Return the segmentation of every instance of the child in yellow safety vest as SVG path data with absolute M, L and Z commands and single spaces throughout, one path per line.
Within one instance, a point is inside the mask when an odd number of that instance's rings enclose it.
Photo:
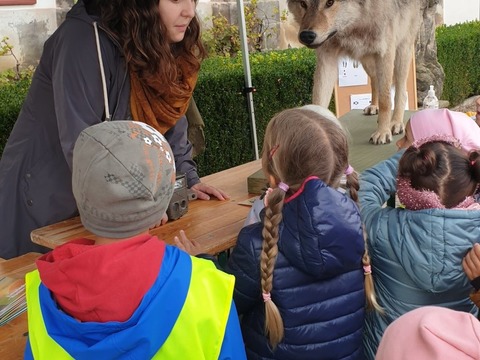
M 246 359 L 237 313 L 232 298 L 235 278 L 218 270 L 211 261 L 193 257 L 149 234 L 149 228 L 161 222 L 173 193 L 176 174 L 171 147 L 160 133 L 146 124 L 133 121 L 114 121 L 94 125 L 84 130 L 76 142 L 73 155 L 72 186 L 82 222 L 86 229 L 96 235 L 95 241 L 83 238 L 71 241 L 42 256 L 37 262 L 38 269 L 26 276 L 29 336 L 24 358 L 44 359 L 151 359 Z

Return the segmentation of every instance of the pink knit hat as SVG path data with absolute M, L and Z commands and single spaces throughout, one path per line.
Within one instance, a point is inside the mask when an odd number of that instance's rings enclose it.
M 433 135 L 451 135 L 458 139 L 461 143 L 464 150 L 468 152 L 472 150 L 480 149 L 480 127 L 469 117 L 465 113 L 453 111 L 446 109 L 426 109 L 417 112 L 412 115 L 410 119 L 410 124 L 412 131 L 413 139 L 418 140 L 429 137 Z
M 426 306 L 411 311 L 403 315 L 388 326 L 380 343 L 376 356 L 376 360 L 412 360 L 416 359 L 427 360 L 453 359 L 457 360 L 480 359 L 480 322 L 471 314 L 446 308 L 431 306 Z

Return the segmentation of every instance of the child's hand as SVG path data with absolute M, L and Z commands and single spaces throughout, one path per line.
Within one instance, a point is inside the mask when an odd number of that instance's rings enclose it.
M 168 219 L 168 217 L 166 213 L 162 216 L 162 217 L 159 223 L 157 223 L 150 227 L 150 230 L 158 227 L 163 225 L 167 223 Z
M 265 194 L 263 198 L 264 206 L 267 207 L 268 205 L 268 198 L 269 194 L 274 190 L 270 187 L 265 191 Z
M 196 241 L 194 240 L 189 240 L 186 236 L 184 231 L 180 229 L 180 238 L 177 236 L 174 237 L 174 241 L 176 246 L 182 250 L 193 256 L 197 255 L 201 253 L 202 253 L 202 248 L 200 244 Z
M 463 269 L 470 281 L 480 276 L 480 244 L 476 243 L 473 247 L 467 254 L 462 261 Z

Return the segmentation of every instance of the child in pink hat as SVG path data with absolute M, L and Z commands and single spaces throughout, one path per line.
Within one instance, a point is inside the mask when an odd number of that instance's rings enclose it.
M 419 111 L 408 121 L 405 138 L 398 142 L 399 148 L 408 147 L 406 151 L 400 151 L 392 157 L 363 172 L 361 176 L 359 196 L 361 213 L 368 239 L 369 252 L 371 256 L 372 272 L 379 303 L 384 309 L 384 313 L 369 312 L 366 316 L 364 339 L 366 359 L 373 360 L 382 335 L 389 324 L 404 314 L 418 307 L 432 305 L 447 307 L 455 310 L 475 313 L 477 308 L 469 301 L 470 286 L 460 264 L 465 253 L 472 245 L 480 240 L 480 212 L 473 196 L 480 179 L 480 152 L 475 150 L 480 149 L 480 128 L 465 114 L 444 109 Z M 406 209 L 382 207 L 392 194 L 396 192 Z M 468 186 L 461 182 L 469 180 Z M 400 173 L 399 161 L 403 165 Z
M 480 324 L 474 316 L 468 313 L 435 306 L 426 306 L 411 311 L 403 315 L 392 323 L 385 331 L 376 355 L 376 360 L 411 360 L 415 359 L 428 360 L 440 360 L 446 359 L 465 360 L 480 359 Z
M 416 140 L 429 137 L 433 135 L 448 135 L 457 138 L 461 143 L 464 150 L 468 152 L 474 149 L 480 149 L 480 127 L 469 117 L 465 113 L 453 111 L 446 109 L 425 109 L 414 113 L 406 124 L 404 137 L 398 140 L 396 144 L 399 149 L 403 149 L 408 147 Z

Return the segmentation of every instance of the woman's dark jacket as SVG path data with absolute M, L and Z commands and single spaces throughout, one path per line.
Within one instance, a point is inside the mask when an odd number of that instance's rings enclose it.
M 71 166 L 73 148 L 78 135 L 86 127 L 101 122 L 104 118 L 104 100 L 93 23 L 95 17 L 87 14 L 84 4 L 81 0 L 69 12 L 66 19 L 45 43 L 43 52 L 26 99 L 4 150 L 0 164 L 0 258 L 10 258 L 31 251 L 41 251 L 45 249 L 30 242 L 30 232 L 34 229 L 75 216 L 77 211 L 71 188 Z M 120 49 L 100 27 L 99 34 L 107 85 L 110 111 L 114 120 L 129 119 L 130 82 L 124 58 Z M 199 181 L 195 164 L 191 157 L 191 145 L 187 140 L 187 119 L 183 117 L 165 135 L 173 150 L 178 172 L 187 174 L 189 187 Z

